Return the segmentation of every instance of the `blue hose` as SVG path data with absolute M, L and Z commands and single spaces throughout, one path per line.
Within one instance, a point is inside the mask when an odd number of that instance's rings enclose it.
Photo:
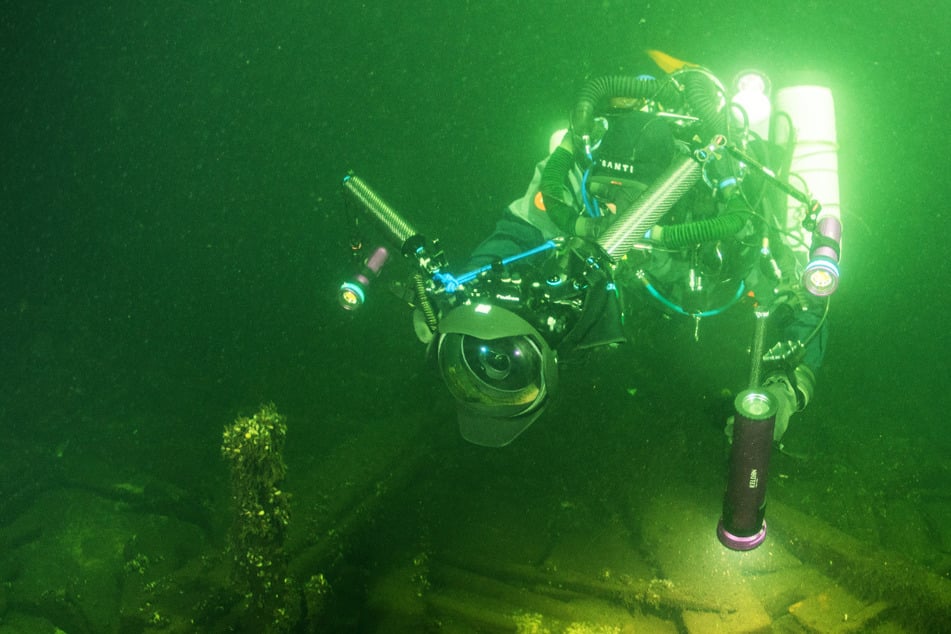
M 738 286 L 735 296 L 721 307 L 701 312 L 689 312 L 680 306 L 674 303 L 662 295 L 643 275 L 641 278 L 648 292 L 661 303 L 668 308 L 684 316 L 699 318 L 714 316 L 723 312 L 734 305 L 742 296 L 745 289 L 745 283 L 741 280 Z

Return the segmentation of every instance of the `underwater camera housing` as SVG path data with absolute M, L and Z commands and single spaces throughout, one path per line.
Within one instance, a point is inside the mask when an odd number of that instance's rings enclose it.
M 436 335 L 436 358 L 443 380 L 459 405 L 459 423 L 462 436 L 475 444 L 498 447 L 509 444 L 543 413 L 557 385 L 557 351 L 565 352 L 624 341 L 620 303 L 610 275 L 597 263 L 596 250 L 579 240 L 569 240 L 544 255 L 539 263 L 518 262 L 522 265 L 511 271 L 504 267 L 492 267 L 455 294 L 465 296 L 465 302 L 448 310 L 440 321 Z
M 507 309 L 485 303 L 474 303 L 453 308 L 440 322 L 436 346 L 436 356 L 441 375 L 447 387 L 458 403 L 460 434 L 468 441 L 482 446 L 498 447 L 507 445 L 533 423 L 544 411 L 550 395 L 557 385 L 557 362 L 555 353 L 538 331 L 522 318 Z

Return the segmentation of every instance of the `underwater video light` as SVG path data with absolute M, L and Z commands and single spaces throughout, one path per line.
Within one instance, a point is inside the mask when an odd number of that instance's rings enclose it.
M 363 306 L 366 300 L 366 292 L 371 283 L 379 274 L 389 257 L 389 253 L 387 249 L 381 246 L 376 249 L 359 272 L 350 279 L 341 284 L 338 290 L 337 296 L 340 306 L 346 310 L 356 310 Z
M 830 295 L 836 290 L 839 280 L 839 263 L 841 231 L 841 225 L 837 217 L 827 216 L 819 221 L 812 236 L 809 261 L 804 270 L 802 278 L 803 286 L 812 294 L 821 297 Z

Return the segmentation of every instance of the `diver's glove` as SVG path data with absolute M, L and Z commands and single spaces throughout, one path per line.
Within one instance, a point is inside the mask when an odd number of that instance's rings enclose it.
M 612 214 L 598 217 L 584 216 L 580 216 L 575 220 L 574 229 L 574 234 L 586 240 L 596 241 L 607 229 L 613 222 L 615 215 Z
M 782 371 L 770 375 L 763 381 L 763 387 L 778 403 L 774 432 L 774 440 L 781 445 L 781 440 L 788 427 L 790 417 L 795 413 L 805 409 L 812 397 L 815 387 L 815 376 L 811 369 L 804 364 L 800 364 L 789 373 Z
M 798 410 L 796 392 L 785 373 L 780 372 L 767 377 L 763 384 L 763 388 L 773 399 L 777 405 L 773 437 L 775 442 L 780 443 L 783 436 L 788 428 L 790 416 Z

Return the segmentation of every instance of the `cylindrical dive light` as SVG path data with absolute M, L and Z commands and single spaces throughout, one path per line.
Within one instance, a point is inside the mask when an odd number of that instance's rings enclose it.
M 356 310 L 365 304 L 367 290 L 372 280 L 376 278 L 388 259 L 389 253 L 387 249 L 381 246 L 376 249 L 359 272 L 352 278 L 341 285 L 338 291 L 338 300 L 342 308 L 349 310 Z
M 804 270 L 802 280 L 804 287 L 812 294 L 821 297 L 831 295 L 838 286 L 839 276 L 839 269 L 838 265 L 841 239 L 841 225 L 837 217 L 825 216 L 820 219 L 812 236 L 809 261 Z
M 765 519 L 765 502 L 769 460 L 771 452 L 777 404 L 767 392 L 756 389 L 742 392 L 736 396 L 732 446 L 728 480 L 724 500 L 722 516 L 717 526 L 717 535 L 720 542 L 731 550 L 745 551 L 755 549 L 765 540 L 767 529 Z

